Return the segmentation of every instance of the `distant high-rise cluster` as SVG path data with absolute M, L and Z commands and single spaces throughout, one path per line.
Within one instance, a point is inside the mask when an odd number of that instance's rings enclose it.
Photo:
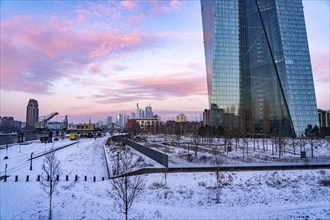
M 160 120 L 160 116 L 156 115 L 153 113 L 151 105 L 146 106 L 145 110 L 140 108 L 138 103 L 137 103 L 135 112 L 131 112 L 129 115 L 125 113 L 121 113 L 116 116 L 115 119 L 114 123 L 120 126 L 120 127 L 124 127 L 127 125 L 128 119 L 156 119 Z M 110 128 L 111 127 L 113 122 L 111 117 L 110 115 L 107 119 L 107 124 Z
M 34 126 L 36 121 L 38 121 L 39 113 L 38 103 L 37 100 L 33 99 L 30 99 L 27 106 L 26 115 L 26 126 L 28 127 L 32 127 Z
M 214 126 L 233 127 L 241 128 L 243 133 L 259 133 L 290 136 L 299 136 L 303 134 L 308 124 L 317 125 L 319 124 L 311 65 L 302 2 L 301 0 L 211 0 L 207 1 L 201 0 L 201 5 L 208 90 L 210 114 L 210 124 Z
M 145 112 L 144 110 L 139 108 L 139 104 L 137 103 L 136 113 L 134 118 L 130 118 L 133 119 L 150 119 L 154 118 L 154 114 L 153 114 L 151 105 L 149 105 L 145 108 Z

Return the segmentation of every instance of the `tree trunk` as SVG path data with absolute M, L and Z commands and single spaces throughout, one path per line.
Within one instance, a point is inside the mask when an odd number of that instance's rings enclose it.
M 127 178 L 129 177 L 124 177 L 125 179 L 125 219 L 128 220 L 128 194 L 127 196 L 128 192 L 128 180 Z
M 50 192 L 50 197 L 49 210 L 49 220 L 53 219 L 52 218 L 52 192 Z

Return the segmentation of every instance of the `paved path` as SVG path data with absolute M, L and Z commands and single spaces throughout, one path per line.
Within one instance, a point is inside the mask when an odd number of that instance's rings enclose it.
M 47 152 L 34 157 L 32 157 L 32 159 L 39 158 L 40 157 L 50 153 L 54 152 L 58 150 L 60 150 L 67 147 L 71 146 L 77 143 L 79 143 L 79 141 L 78 141 L 71 143 L 64 146 L 60 147 L 57 148 Z M 30 157 L 30 159 L 26 160 L 28 161 L 32 160 L 31 159 Z

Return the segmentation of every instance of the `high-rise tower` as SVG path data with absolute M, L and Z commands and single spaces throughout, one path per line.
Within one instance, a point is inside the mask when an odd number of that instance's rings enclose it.
M 34 127 L 35 122 L 38 121 L 39 111 L 38 107 L 38 103 L 37 100 L 33 99 L 30 99 L 27 106 L 26 117 L 26 127 Z
M 147 106 L 146 105 L 145 112 L 145 118 L 150 119 L 154 118 L 153 117 L 153 114 L 151 105 Z
M 211 125 L 221 125 L 225 127 L 240 127 L 244 133 L 262 133 L 291 136 L 303 134 L 307 124 L 318 125 L 318 119 L 315 94 L 303 9 L 301 0 L 211 0 L 205 1 L 201 0 L 201 5 L 208 90 L 210 110 Z

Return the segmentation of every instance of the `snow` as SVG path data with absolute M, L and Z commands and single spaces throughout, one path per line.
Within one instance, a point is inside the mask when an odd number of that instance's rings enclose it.
M 240 172 L 230 172 L 222 173 L 222 179 L 224 184 L 221 188 L 220 203 L 215 202 L 215 188 L 216 176 L 214 172 L 194 173 L 176 173 L 146 174 L 142 176 L 146 183 L 144 192 L 133 205 L 129 213 L 129 219 L 308 219 L 330 219 L 330 187 L 321 185 L 320 180 L 330 180 L 330 169 L 311 170 Z M 102 181 L 102 177 L 108 178 L 104 152 L 105 146 L 109 162 L 117 158 L 111 153 L 111 148 L 104 145 L 108 136 L 95 139 L 80 139 L 78 143 L 56 151 L 56 156 L 61 162 L 62 172 L 57 190 L 53 198 L 53 219 L 123 219 L 125 215 L 115 212 L 113 205 L 113 199 L 107 195 L 106 190 L 112 187 L 108 180 Z M 8 150 L 9 159 L 4 160 L 6 149 L 1 150 L 1 176 L 4 175 L 4 166 L 8 164 L 7 175 L 11 175 L 6 182 L 0 180 L 0 219 L 47 219 L 48 211 L 48 197 L 41 189 L 39 184 L 35 179 L 37 175 L 41 175 L 41 167 L 43 156 L 33 160 L 33 171 L 29 170 L 30 161 L 28 161 L 32 152 L 34 156 L 42 154 L 46 151 L 64 146 L 74 142 L 65 139 L 46 145 L 37 141 L 27 145 L 12 145 Z M 278 155 L 272 155 L 269 144 L 267 153 L 260 149 L 254 151 L 252 141 L 247 159 L 242 160 L 242 150 L 230 152 L 226 158 L 226 164 L 236 163 L 251 164 L 258 164 L 267 156 L 274 162 L 288 161 L 299 163 L 300 155 L 285 154 L 281 159 L 277 159 Z M 197 158 L 189 162 L 185 156 L 188 150 L 170 146 L 169 158 L 171 162 L 169 166 L 208 166 L 212 164 L 208 161 L 213 156 L 212 152 L 208 152 L 206 146 L 201 146 Z M 323 142 L 322 147 L 318 147 L 315 152 L 316 158 L 322 161 L 329 160 L 329 142 Z M 140 167 L 161 167 L 159 164 L 133 150 L 136 158 L 142 157 L 144 161 Z M 153 136 L 150 143 L 160 144 L 159 151 L 166 148 L 160 143 L 165 140 Z M 203 156 L 207 156 L 205 163 L 198 159 Z M 26 174 L 30 176 L 30 182 L 25 182 Z M 79 176 L 78 181 L 74 181 L 74 174 Z M 19 175 L 19 181 L 15 182 L 15 175 Z M 69 175 L 69 181 L 65 181 L 65 175 Z M 88 177 L 87 181 L 83 180 L 84 175 Z M 92 182 L 95 175 L 97 182 Z M 220 144 L 217 149 L 222 149 Z

